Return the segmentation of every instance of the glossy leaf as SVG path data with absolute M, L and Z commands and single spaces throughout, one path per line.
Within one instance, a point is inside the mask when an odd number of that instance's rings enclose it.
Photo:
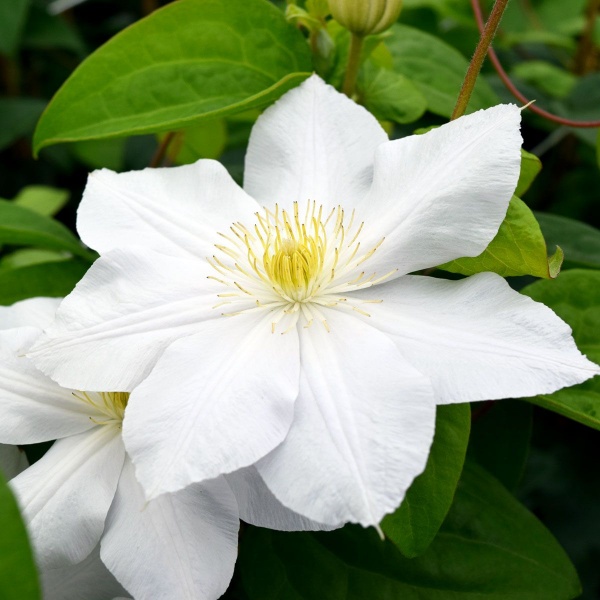
M 44 216 L 53 216 L 66 204 L 69 198 L 69 193 L 67 190 L 39 185 L 33 185 L 23 188 L 13 200 L 14 204 L 30 210 Z
M 506 217 L 501 225 L 497 234 L 483 253 L 476 257 L 460 258 L 440 266 L 439 268 L 448 271 L 465 275 L 471 275 L 479 272 L 488 271 L 497 273 L 504 277 L 511 276 L 530 275 L 542 278 L 553 278 L 557 276 L 561 268 L 563 256 L 562 250 L 558 248 L 553 256 L 548 257 L 545 241 L 539 226 L 533 214 L 524 202 L 514 195 L 509 205 Z
M 493 600 L 572 600 L 580 591 L 577 575 L 565 553 L 547 529 L 498 482 L 477 465 L 466 463 L 453 505 L 439 534 L 426 553 L 412 560 L 402 556 L 390 541 L 380 541 L 374 530 L 350 525 L 339 531 L 326 533 L 281 533 L 252 527 L 243 536 L 239 561 L 245 591 L 251 600 L 385 600 L 400 598 L 404 600 L 470 600 L 474 598 Z
M 391 70 L 377 66 L 368 61 L 363 67 L 359 83 L 361 96 L 364 106 L 380 120 L 388 120 L 400 123 L 408 123 L 413 122 L 420 118 L 427 108 L 427 103 L 424 96 L 414 84 L 404 76 Z
M 565 266 L 573 266 L 600 269 L 600 230 L 580 221 L 553 214 L 536 212 L 535 216 L 540 226 L 547 243 L 548 247 L 560 246 L 563 250 L 565 255 Z
M 441 116 L 450 117 L 468 65 L 468 60 L 461 53 L 438 38 L 414 28 L 404 25 L 396 24 L 390 30 L 390 35 L 385 41 L 393 56 L 394 70 L 411 80 L 420 90 L 427 100 L 428 110 Z M 498 103 L 499 99 L 486 82 L 479 77 L 469 104 L 468 112 L 491 106 Z
M 57 93 L 40 120 L 34 139 L 35 152 L 45 146 L 61 142 L 149 133 L 185 128 L 207 118 L 213 118 L 268 104 L 308 76 L 311 70 L 310 54 L 303 36 L 286 21 L 282 12 L 265 0 L 181 0 L 156 11 L 118 34 L 83 62 Z
M 36 264 L 69 260 L 70 256 L 56 251 L 33 248 L 22 248 L 0 257 L 0 270 L 10 270 Z
M 71 292 L 77 283 L 83 276 L 90 265 L 87 261 L 75 259 L 40 263 L 13 269 L 6 269 L 0 270 L 0 305 L 10 305 L 20 300 L 37 296 L 62 297 Z
M 5 600 L 38 600 L 41 595 L 36 571 L 30 546 L 25 528 L 20 516 L 17 503 L 0 472 L 0 599 Z
M 422 554 L 432 542 L 444 520 L 452 503 L 457 484 L 462 470 L 469 438 L 470 422 L 470 404 L 437 406 L 436 431 L 425 471 L 415 479 L 400 507 L 392 514 L 385 517 L 381 525 L 385 534 L 405 556 L 412 557 Z
M 515 490 L 523 474 L 529 451 L 529 445 L 532 429 L 532 406 L 526 402 L 514 400 L 501 400 L 503 401 L 473 403 L 473 409 L 472 426 L 468 450 L 468 456 L 473 458 L 493 475 L 509 490 Z
M 600 272 L 594 270 L 575 269 L 566 271 L 555 281 L 539 281 L 523 289 L 522 292 L 535 300 L 547 305 L 573 328 L 573 336 L 579 349 L 591 360 L 600 364 Z M 600 375 L 579 385 L 559 390 L 553 394 L 534 397 L 527 400 L 594 428 L 600 430 Z
M 43 248 L 67 251 L 79 256 L 90 258 L 90 252 L 84 248 L 74 235 L 61 223 L 43 215 L 8 201 L 0 200 L 0 244 L 39 246 Z
M 542 168 L 542 163 L 538 157 L 522 149 L 521 150 L 521 165 L 518 183 L 515 192 L 516 196 L 520 197 L 527 191 Z

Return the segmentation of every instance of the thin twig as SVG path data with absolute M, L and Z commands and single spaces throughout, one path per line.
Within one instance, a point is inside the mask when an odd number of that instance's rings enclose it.
M 165 136 L 161 142 L 150 162 L 149 167 L 155 168 L 161 166 L 168 150 L 169 146 L 173 140 L 177 132 L 168 132 Z
M 495 69 L 505 86 L 511 93 L 514 97 L 524 104 L 528 104 L 527 108 L 542 117 L 553 122 L 563 125 L 580 128 L 595 128 L 600 127 L 600 120 L 590 121 L 576 121 L 558 116 L 538 107 L 536 104 L 529 104 L 531 101 L 518 90 L 502 66 L 493 48 L 488 47 L 488 56 Z M 478 26 L 481 32 L 484 26 L 481 8 L 478 0 L 470 0 Z

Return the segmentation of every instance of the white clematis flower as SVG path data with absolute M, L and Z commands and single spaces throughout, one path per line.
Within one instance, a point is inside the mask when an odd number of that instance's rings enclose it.
M 38 371 L 24 354 L 31 343 L 52 320 L 59 301 L 37 297 L 0 310 L 0 364 L 0 442 L 27 444 L 58 439 L 42 459 L 10 481 L 19 501 L 42 574 L 45 598 L 107 597 L 121 594 L 123 590 L 110 576 L 101 587 L 95 583 L 103 579 L 107 569 L 137 599 L 216 599 L 225 591 L 231 578 L 237 553 L 237 535 L 240 515 L 252 523 L 283 529 L 313 529 L 319 526 L 281 506 L 267 489 L 254 468 L 215 479 L 147 502 L 123 446 L 121 428 L 129 394 L 125 392 L 80 392 L 63 388 Z M 76 595 L 90 585 L 87 595 Z M 232 488 L 238 490 L 238 500 Z
M 568 327 L 551 310 L 511 290 L 501 277 L 487 273 L 459 281 L 441 281 L 407 273 L 484 251 L 502 223 L 520 171 L 520 110 L 507 104 L 469 115 L 426 134 L 389 142 L 374 116 L 314 76 L 263 113 L 253 129 L 246 158 L 244 190 L 238 187 L 219 163 L 204 159 L 191 166 L 117 174 L 105 169 L 91 174 L 79 211 L 78 228 L 83 241 L 102 255 L 59 309 L 57 319 L 32 353 L 38 367 L 71 388 L 132 390 L 123 437 L 148 499 L 254 464 L 273 494 L 289 508 L 322 523 L 356 522 L 371 526 L 398 506 L 414 477 L 424 468 L 433 434 L 436 404 L 548 393 L 588 379 L 599 370 L 577 351 Z

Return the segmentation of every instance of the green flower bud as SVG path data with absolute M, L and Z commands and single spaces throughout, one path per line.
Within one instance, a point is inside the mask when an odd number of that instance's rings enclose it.
M 378 33 L 387 29 L 396 21 L 400 13 L 402 5 L 402 0 L 329 0 L 330 10 L 335 20 L 351 32 L 360 36 L 364 36 Z

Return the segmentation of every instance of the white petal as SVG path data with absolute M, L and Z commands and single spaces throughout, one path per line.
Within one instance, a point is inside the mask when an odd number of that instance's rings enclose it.
M 370 322 L 392 337 L 398 349 L 409 362 L 430 378 L 435 388 L 438 403 L 458 403 L 479 400 L 529 396 L 546 393 L 584 381 L 600 371 L 597 365 L 587 360 L 576 347 L 569 327 L 551 309 L 512 290 L 503 278 L 492 273 L 482 273 L 460 281 L 453 281 L 417 276 L 407 276 L 359 294 L 364 296 L 375 291 L 384 302 L 372 310 Z
M 6 479 L 11 479 L 16 476 L 28 467 L 28 462 L 24 451 L 23 451 L 14 445 L 8 445 L 0 444 L 0 474 Z
M 158 357 L 174 339 L 197 332 L 199 321 L 220 315 L 210 307 L 218 300 L 207 275 L 213 272 L 205 261 L 170 257 L 157 253 L 130 248 L 125 251 L 115 250 L 97 260 L 82 280 L 60 306 L 55 323 L 49 328 L 30 353 L 37 366 L 64 386 L 78 389 L 104 391 L 108 390 L 129 391 L 150 372 Z
M 51 440 L 83 432 L 93 427 L 90 417 L 98 414 L 91 407 L 73 396 L 72 391 L 61 387 L 35 368 L 31 360 L 22 355 L 39 335 L 39 330 L 35 328 L 22 327 L 14 329 L 0 331 L 0 418 L 0 439 L 3 443 L 28 444 Z
M 44 600 L 108 600 L 118 595 L 121 596 L 127 593 L 103 564 L 100 558 L 100 549 L 99 544 L 86 559 L 80 563 L 61 568 L 48 570 L 40 572 Z
M 110 509 L 101 543 L 101 558 L 109 569 L 137 600 L 214 600 L 224 593 L 231 579 L 237 554 L 237 538 L 239 522 L 235 497 L 223 477 L 200 485 L 195 485 L 175 494 L 168 494 L 147 503 L 142 488 L 136 481 L 131 463 L 126 461 L 113 504 Z
M 353 205 L 367 193 L 372 180 L 375 149 L 389 139 L 375 118 L 367 111 L 314 75 L 298 87 L 283 96 L 259 118 L 252 130 L 245 162 L 244 189 L 262 204 L 269 207 L 277 203 L 288 206 L 294 201 L 314 200 L 327 207 Z
M 269 314 L 258 321 L 252 313 L 221 318 L 203 323 L 198 334 L 179 340 L 166 351 L 151 374 L 131 395 L 126 412 L 123 432 L 126 448 L 136 467 L 136 473 L 149 499 L 165 492 L 174 492 L 194 483 L 247 466 L 266 454 L 282 441 L 288 431 L 293 415 L 293 405 L 298 392 L 299 354 L 296 330 L 285 334 L 271 333 Z
M 435 425 L 435 408 L 432 388 L 428 381 L 402 358 L 388 337 L 353 316 L 330 309 L 326 316 L 332 333 L 317 325 L 301 332 L 301 369 L 300 392 L 291 429 L 283 443 L 256 465 L 268 486 L 278 499 L 293 510 L 321 523 L 358 522 L 365 526 L 378 524 L 384 515 L 394 510 L 399 505 L 412 481 L 425 467 Z
M 177 256 L 204 256 L 212 253 L 212 245 L 215 241 L 215 232 L 227 230 L 233 221 L 250 219 L 259 207 L 233 180 L 221 164 L 212 160 L 200 160 L 194 164 L 160 169 L 147 169 L 118 174 L 105 169 L 90 174 L 78 213 L 77 229 L 83 241 L 102 254 L 114 248 L 137 245 Z
M 87 557 L 99 540 L 102 533 L 107 512 L 112 501 L 123 464 L 124 450 L 118 428 L 99 426 L 92 431 L 57 441 L 43 457 L 28 469 L 11 481 L 11 485 L 16 495 L 35 550 L 38 564 L 42 569 L 57 568 L 82 561 Z
M 253 464 L 225 476 L 236 497 L 239 508 L 241 519 L 252 525 L 283 531 L 303 531 L 330 530 L 334 527 L 318 523 L 292 511 L 279 502 L 268 488 Z
M 500 105 L 468 115 L 422 135 L 416 135 L 393 141 L 379 147 L 375 159 L 373 186 L 362 207 L 361 216 L 365 221 L 364 233 L 371 238 L 363 238 L 366 249 L 385 237 L 385 241 L 367 265 L 382 274 L 398 268 L 399 275 L 420 269 L 435 266 L 459 257 L 479 255 L 496 234 L 505 215 L 519 176 L 521 135 L 519 131 L 520 111 L 515 105 Z
M 52 321 L 61 299 L 57 298 L 52 298 L 38 297 L 24 300 L 16 303 L 10 306 L 0 306 L 0 330 L 21 327 L 34 327 L 41 330 L 48 326 Z

